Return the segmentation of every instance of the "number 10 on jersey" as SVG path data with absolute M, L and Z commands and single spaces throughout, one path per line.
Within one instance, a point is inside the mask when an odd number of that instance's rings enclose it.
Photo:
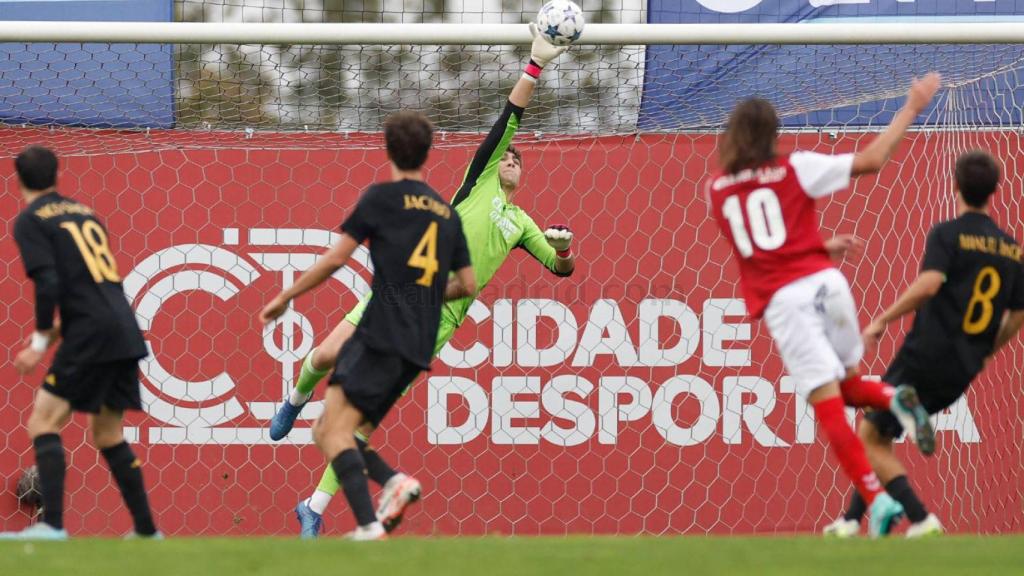
M 722 209 L 725 217 L 729 223 L 733 239 L 737 249 L 743 258 L 749 258 L 754 252 L 753 245 L 763 251 L 775 250 L 785 243 L 787 234 L 781 211 L 781 207 L 775 192 L 769 188 L 759 188 L 750 193 L 747 197 L 744 210 L 737 195 L 732 195 L 725 199 Z M 744 220 L 749 221 L 750 235 L 748 235 Z

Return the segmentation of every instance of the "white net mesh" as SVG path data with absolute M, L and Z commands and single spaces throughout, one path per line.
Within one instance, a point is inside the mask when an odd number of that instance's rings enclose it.
M 525 254 L 513 253 L 428 376 L 421 378 L 374 438 L 381 455 L 425 484 L 425 499 L 405 523 L 413 533 L 742 533 L 815 530 L 839 512 L 850 487 L 815 434 L 812 414 L 794 392 L 761 324 L 744 320 L 734 264 L 705 207 L 699 187 L 715 164 L 715 132 L 738 95 L 768 94 L 788 119 L 782 150 L 852 151 L 892 115 L 911 75 L 938 68 L 949 86 L 886 170 L 822 205 L 825 232 L 855 233 L 869 243 L 866 258 L 844 265 L 866 322 L 914 278 L 929 226 L 955 213 L 949 173 L 956 154 L 976 146 L 990 149 L 1005 161 L 1007 179 L 994 208 L 997 221 L 1019 234 L 1019 46 L 962 46 L 732 47 L 577 47 L 546 71 L 515 143 L 524 153 L 525 179 L 514 200 L 540 224 L 568 223 L 577 234 L 578 272 L 558 280 Z M 428 181 L 445 196 L 453 193 L 483 132 L 496 117 L 527 55 L 508 47 L 160 46 L 118 80 L 123 91 L 115 102 L 83 88 L 40 95 L 33 82 L 45 83 L 60 66 L 81 69 L 137 57 L 136 47 L 64 45 L 58 50 L 28 47 L 37 57 L 4 70 L 0 99 L 21 106 L 0 133 L 8 158 L 29 142 L 51 145 L 62 157 L 61 190 L 95 206 L 111 231 L 132 300 L 154 354 L 143 365 L 147 415 L 131 417 L 128 435 L 139 443 L 158 523 L 168 533 L 292 533 L 291 508 L 316 485 L 324 461 L 308 441 L 317 406 L 308 408 L 288 441 L 273 445 L 264 432 L 275 406 L 298 372 L 300 358 L 351 309 L 370 278 L 364 261 L 295 306 L 294 312 L 264 335 L 253 321 L 259 305 L 311 264 L 364 187 L 387 174 L 378 128 L 387 113 L 405 107 L 425 110 L 443 131 L 431 159 Z M 961 405 L 939 417 L 940 453 L 928 462 L 901 446 L 923 498 L 952 530 L 997 532 L 1021 529 L 1021 348 L 1016 343 L 992 364 Z M 178 2 L 178 20 L 296 22 L 527 21 L 540 5 L 534 0 L 504 11 L 490 4 L 426 2 L 416 10 L 386 2 L 247 2 Z M 76 421 L 65 438 L 69 454 L 68 528 L 75 532 L 118 534 L 129 527 L 108 474 Z M 8 385 L 0 394 L 0 468 L 12 481 L 33 459 L 22 429 L 36 384 L 5 368 Z M 1 345 L 13 355 L 31 326 L 31 295 L 12 241 L 0 245 L 9 278 L 2 286 L 8 322 Z M 589 22 L 643 22 L 641 5 L 584 3 Z M 878 355 L 867 358 L 868 373 L 881 374 L 903 331 L 893 328 Z M 57 126 L 54 105 L 94 112 L 84 127 Z M 0 498 L 0 530 L 26 524 L 27 510 Z M 327 533 L 344 532 L 351 522 L 339 498 Z M 9 236 L 19 199 L 6 195 L 2 222 Z M 21 126 L 42 114 L 52 121 Z

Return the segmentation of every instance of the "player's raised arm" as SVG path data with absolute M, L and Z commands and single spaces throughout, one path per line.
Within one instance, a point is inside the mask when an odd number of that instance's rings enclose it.
M 884 132 L 879 135 L 865 148 L 855 154 L 851 172 L 852 177 L 880 171 L 895 150 L 910 126 L 931 101 L 941 84 L 941 77 L 937 72 L 932 72 L 920 79 L 913 80 L 904 105 L 894 117 Z
M 537 33 L 535 26 L 531 23 L 531 33 L 535 36 L 531 49 L 531 58 L 513 89 L 502 113 L 496 121 L 477 150 L 460 186 L 451 202 L 454 207 L 468 198 L 477 183 L 498 170 L 498 165 L 508 149 L 521 121 L 524 110 L 532 98 L 537 80 L 544 67 L 564 51 L 568 47 L 557 47 L 550 44 Z

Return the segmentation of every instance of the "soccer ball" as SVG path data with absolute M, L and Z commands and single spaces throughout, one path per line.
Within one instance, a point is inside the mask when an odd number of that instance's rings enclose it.
M 24 505 L 32 507 L 38 507 L 42 505 L 41 497 L 40 480 L 37 467 L 34 465 L 25 470 L 17 482 L 16 491 L 16 496 L 20 502 Z
M 536 25 L 539 32 L 552 44 L 558 46 L 567 46 L 580 38 L 585 24 L 583 13 L 580 7 L 570 0 L 551 0 L 542 7 L 537 16 Z

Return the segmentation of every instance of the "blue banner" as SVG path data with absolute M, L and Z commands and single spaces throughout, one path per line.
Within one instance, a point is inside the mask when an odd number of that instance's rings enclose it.
M 703 129 L 720 126 L 737 100 L 751 96 L 762 96 L 775 103 L 788 126 L 877 126 L 887 124 L 899 106 L 912 78 L 935 69 L 943 74 L 947 83 L 959 86 L 957 95 L 944 91 L 931 109 L 922 116 L 924 122 L 960 123 L 966 125 L 1021 125 L 1023 115 L 1014 103 L 1024 101 L 1024 93 L 1017 78 L 1024 51 L 1019 45 L 783 46 L 650 46 L 647 51 L 643 100 L 639 120 L 639 130 Z M 654 23 L 788 23 L 899 22 L 1024 21 L 1024 0 L 779 0 L 649 0 L 648 21 Z
M 58 124 L 98 127 L 171 127 L 174 123 L 174 65 L 172 47 L 168 45 L 49 43 L 0 43 L 0 121 L 7 123 Z M 173 0 L 0 0 L 0 20 L 125 21 L 172 21 Z

